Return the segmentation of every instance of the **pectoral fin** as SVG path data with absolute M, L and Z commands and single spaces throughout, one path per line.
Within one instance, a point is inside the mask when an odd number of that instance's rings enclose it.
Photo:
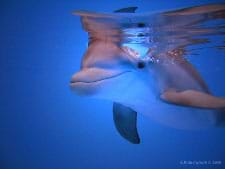
M 201 108 L 216 109 L 224 109 L 225 107 L 225 99 L 223 98 L 213 96 L 209 94 L 193 90 L 187 90 L 185 91 L 180 92 L 172 91 L 167 91 L 163 93 L 160 97 L 164 100 L 171 103 L 187 106 L 197 107 Z
M 130 108 L 118 103 L 114 103 L 113 106 L 113 116 L 115 125 L 117 130 L 120 134 L 123 137 L 132 143 L 137 144 L 141 143 L 140 142 L 139 136 L 137 130 L 136 124 L 137 118 L 137 112 L 136 112 Z

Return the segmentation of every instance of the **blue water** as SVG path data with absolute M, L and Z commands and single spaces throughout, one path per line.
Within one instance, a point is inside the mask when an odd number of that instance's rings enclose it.
M 73 73 L 79 70 L 81 57 L 87 46 L 87 36 L 81 27 L 79 18 L 70 14 L 74 9 L 82 9 L 103 12 L 108 12 L 128 6 L 139 6 L 139 12 L 166 10 L 222 1 L 207 1 L 203 0 L 193 1 L 165 1 L 161 0 L 155 1 L 141 0 L 108 1 L 104 0 L 60 1 L 11 1 L 0 1 L 0 169 L 56 169 L 61 168 L 74 169 L 151 169 L 203 168 L 225 168 L 225 128 L 196 131 L 179 130 L 163 126 L 152 120 L 141 115 L 138 116 L 138 128 L 142 142 L 138 145 L 134 145 L 121 138 L 114 126 L 112 118 L 112 105 L 111 101 L 89 99 L 74 95 L 69 88 L 69 82 Z M 215 95 L 225 96 L 225 80 L 224 76 L 225 70 L 225 57 L 217 51 L 204 49 L 198 57 L 189 58 L 198 69 Z M 211 165 L 182 165 L 183 161 L 216 161 L 222 163 Z

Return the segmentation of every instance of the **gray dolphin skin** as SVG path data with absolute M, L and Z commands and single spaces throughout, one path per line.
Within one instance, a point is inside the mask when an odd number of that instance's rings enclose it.
M 121 17 L 127 21 L 134 20 L 129 23 L 132 29 L 143 29 L 148 27 L 144 19 L 135 17 L 137 7 L 130 7 L 117 10 L 112 14 L 105 14 L 83 11 L 76 11 L 74 14 L 81 16 L 82 25 L 85 31 L 89 32 L 89 43 L 88 48 L 83 57 L 80 71 L 73 75 L 70 83 L 70 87 L 73 92 L 78 95 L 109 100 L 113 101 L 113 117 L 116 128 L 120 135 L 132 143 L 137 144 L 141 142 L 137 130 L 137 114 L 141 113 L 162 124 L 179 129 L 197 129 L 213 127 L 223 127 L 225 122 L 225 99 L 220 97 L 213 96 L 210 92 L 206 84 L 194 66 L 183 57 L 186 43 L 180 46 L 165 48 L 166 45 L 160 47 L 161 51 L 153 47 L 148 47 L 146 54 L 142 58 L 138 51 L 126 45 L 122 45 L 124 31 L 122 27 L 124 20 L 120 20 Z M 188 15 L 189 13 L 196 12 L 200 8 L 202 13 L 204 13 L 203 7 L 193 7 L 189 9 L 180 10 L 182 15 Z M 213 8 L 207 5 L 206 9 L 216 11 L 217 9 L 214 4 Z M 164 14 L 167 15 L 173 15 L 172 11 Z M 225 7 L 220 5 L 219 8 L 224 11 Z M 180 14 L 178 9 L 174 14 Z

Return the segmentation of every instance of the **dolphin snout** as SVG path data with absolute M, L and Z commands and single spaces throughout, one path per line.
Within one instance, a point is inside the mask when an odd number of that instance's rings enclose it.
M 131 72 L 128 70 L 114 70 L 98 68 L 85 68 L 87 69 L 83 69 L 74 75 L 72 77 L 70 82 L 71 84 L 80 82 L 87 83 L 91 83 L 107 79 L 112 78 L 116 76 L 118 76 L 126 72 Z
M 117 85 L 118 85 L 118 81 L 117 80 L 115 84 L 115 79 L 122 77 L 124 74 L 131 72 L 132 71 L 126 70 L 115 70 L 96 68 L 87 68 L 83 69 L 74 75 L 72 77 L 70 83 L 70 87 L 72 91 L 79 95 L 93 96 L 93 95 L 101 93 L 109 93 L 109 90 L 112 86 Z

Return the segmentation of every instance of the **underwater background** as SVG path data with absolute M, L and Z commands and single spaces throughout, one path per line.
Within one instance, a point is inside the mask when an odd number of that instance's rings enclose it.
M 119 135 L 114 126 L 112 114 L 112 101 L 98 100 L 76 96 L 70 91 L 69 84 L 71 76 L 80 69 L 80 61 L 87 47 L 87 35 L 82 29 L 79 17 L 71 15 L 72 11 L 81 9 L 99 12 L 108 12 L 125 7 L 138 6 L 138 12 L 162 11 L 211 3 L 224 2 L 224 0 L 213 1 L 199 0 L 173 0 L 169 1 L 161 0 L 113 0 L 109 1 L 103 0 L 84 0 L 80 1 L 70 0 L 65 1 L 41 0 L 22 1 L 6 0 L 0 2 L 0 169 L 82 169 L 155 169 L 200 168 L 206 169 L 211 168 L 225 168 L 225 128 L 191 131 L 174 129 L 162 125 L 140 114 L 138 116 L 138 128 L 141 139 L 141 144 L 135 145 L 128 142 Z M 191 58 L 193 64 L 197 66 L 209 87 L 218 96 L 225 96 L 225 59 L 224 50 L 222 53 L 212 49 L 201 51 L 200 56 Z M 182 164 L 194 161 L 210 161 L 218 164 Z

